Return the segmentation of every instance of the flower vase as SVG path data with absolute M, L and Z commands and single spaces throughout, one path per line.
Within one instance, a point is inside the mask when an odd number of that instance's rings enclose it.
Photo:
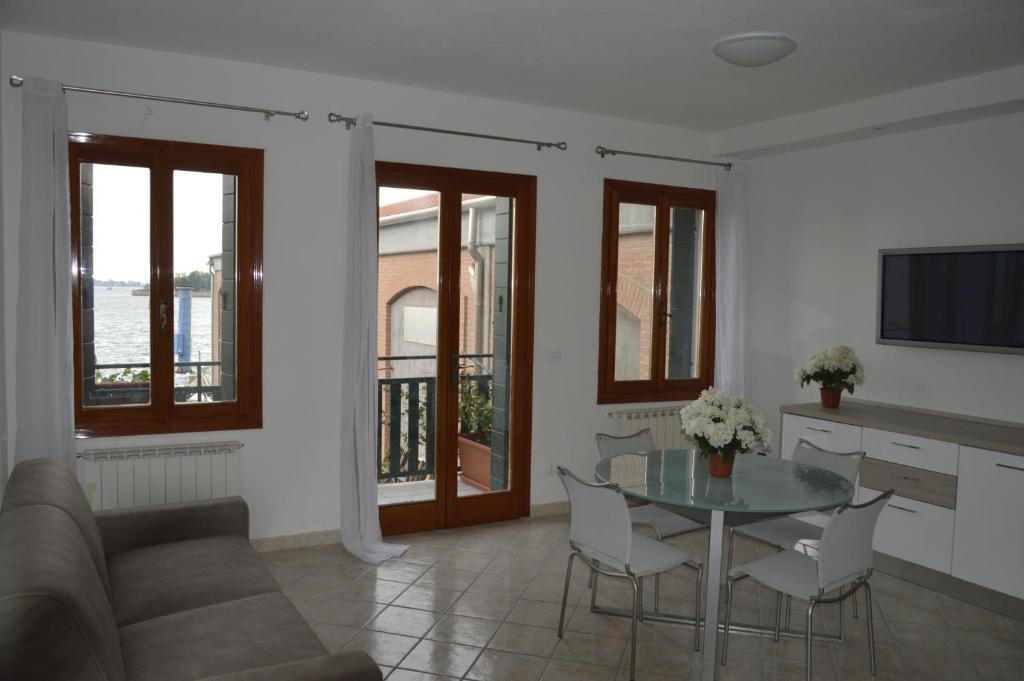
M 821 388 L 820 391 L 821 406 L 825 408 L 836 409 L 840 406 L 840 402 L 842 390 L 838 388 Z
M 735 455 L 728 456 L 719 452 L 713 452 L 708 457 L 708 468 L 710 476 L 721 478 L 730 478 L 732 473 Z

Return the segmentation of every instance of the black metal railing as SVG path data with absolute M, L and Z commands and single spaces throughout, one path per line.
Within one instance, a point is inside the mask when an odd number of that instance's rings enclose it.
M 94 365 L 98 373 L 88 393 L 86 402 L 88 406 L 99 406 L 145 404 L 150 402 L 151 380 L 138 380 L 135 373 L 125 376 L 125 380 L 116 380 L 119 376 L 115 374 L 113 382 L 98 374 L 105 371 L 119 369 L 134 372 L 150 371 L 150 363 L 110 363 Z M 202 401 L 222 401 L 224 397 L 224 389 L 222 385 L 210 383 L 203 384 L 203 368 L 223 366 L 221 361 L 174 362 L 175 370 L 186 370 L 182 373 L 196 373 L 196 384 L 186 386 L 175 386 L 174 391 L 175 402 Z
M 436 409 L 437 376 L 385 377 L 378 378 L 378 439 L 377 458 L 379 482 L 407 481 L 428 478 L 435 473 Z M 477 392 L 490 391 L 493 378 L 489 361 L 494 355 L 479 353 L 460 353 L 460 381 L 469 380 Z M 393 362 L 435 360 L 435 355 L 390 355 L 378 357 L 379 362 L 388 363 L 378 369 L 387 372 L 394 371 Z

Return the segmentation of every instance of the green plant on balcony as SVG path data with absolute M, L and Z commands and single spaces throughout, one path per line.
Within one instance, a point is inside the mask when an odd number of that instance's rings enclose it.
M 96 371 L 95 378 L 96 383 L 144 383 L 149 382 L 151 378 L 149 370 L 143 369 L 124 368 L 120 372 L 116 371 L 105 375 L 100 371 Z
M 459 435 L 490 447 L 493 410 L 491 393 L 489 384 L 473 381 L 471 375 L 463 374 L 460 379 L 459 396 Z

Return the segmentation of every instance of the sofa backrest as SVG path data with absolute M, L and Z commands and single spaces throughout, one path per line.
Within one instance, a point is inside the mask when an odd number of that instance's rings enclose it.
M 45 505 L 6 508 L 0 516 L 0 678 L 33 681 L 56 679 L 73 679 L 85 681 L 123 681 L 125 676 L 117 627 L 107 593 L 94 567 L 92 557 L 80 530 L 69 514 L 59 508 Z
M 65 512 L 79 528 L 106 594 L 111 595 L 105 555 L 100 532 L 87 499 L 74 473 L 65 465 L 57 461 L 39 458 L 21 462 L 12 470 L 4 495 L 1 514 L 18 507 L 33 505 L 46 505 L 58 508 Z

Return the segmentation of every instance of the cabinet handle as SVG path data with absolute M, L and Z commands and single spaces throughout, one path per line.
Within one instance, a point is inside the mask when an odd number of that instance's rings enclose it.
M 1010 469 L 1024 472 L 1024 468 L 1002 463 L 997 463 L 996 466 L 998 467 Z
M 832 431 L 828 429 L 821 428 L 809 426 L 807 426 L 806 429 L 818 432 L 827 433 L 831 433 Z
M 919 450 L 922 448 L 916 445 L 902 443 L 894 441 L 890 443 L 893 445 L 910 449 Z
M 905 480 L 913 482 L 920 482 L 920 478 L 913 477 L 903 475 L 905 476 L 898 476 Z
M 888 507 L 910 513 L 916 514 L 918 511 L 911 509 L 894 504 L 890 503 L 889 502 Z

